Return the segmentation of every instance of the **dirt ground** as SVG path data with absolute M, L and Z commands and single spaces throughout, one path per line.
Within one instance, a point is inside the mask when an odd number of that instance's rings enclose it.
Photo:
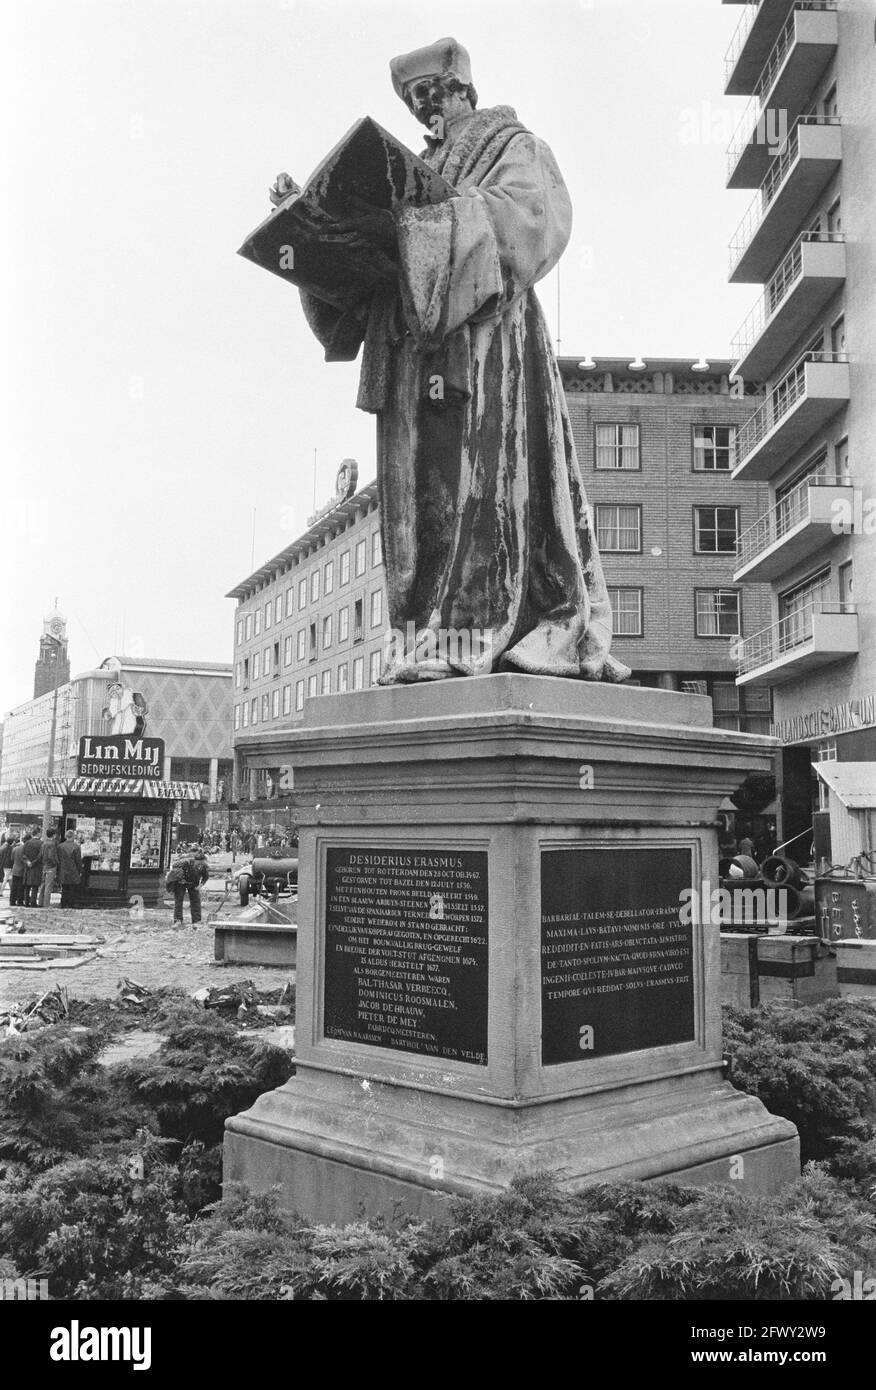
M 87 909 L 63 910 L 56 906 L 48 909 L 12 909 L 14 916 L 23 921 L 28 931 L 102 936 L 106 939 L 95 959 L 75 968 L 24 969 L 0 966 L 0 1010 L 61 985 L 67 988 L 71 998 L 114 997 L 120 980 L 127 977 L 147 987 L 174 986 L 191 993 L 200 988 L 248 978 L 262 991 L 280 988 L 295 975 L 289 968 L 221 963 L 214 961 L 213 931 L 205 922 L 217 913 L 223 898 L 222 890 L 209 891 L 202 893 L 203 922 L 195 929 L 190 926 L 188 901 L 185 906 L 185 928 L 173 928 L 171 906 L 143 910 L 142 918 L 125 908 L 107 911 Z M 233 898 L 217 914 L 224 918 L 240 910 Z M 0 915 L 9 909 L 6 895 L 0 902 Z

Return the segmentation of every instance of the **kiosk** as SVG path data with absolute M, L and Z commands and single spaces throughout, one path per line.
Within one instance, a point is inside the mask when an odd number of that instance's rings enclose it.
M 172 822 L 178 800 L 203 800 L 207 790 L 202 783 L 163 780 L 154 774 L 164 765 L 164 745 L 161 739 L 115 737 L 111 739 L 86 737 L 80 741 L 79 776 L 28 779 L 29 792 L 62 798 L 61 837 L 72 828 L 80 843 L 83 865 L 82 877 L 76 896 L 76 906 L 112 908 L 129 904 L 133 900 L 145 907 L 158 907 L 163 897 L 163 879 L 170 859 Z

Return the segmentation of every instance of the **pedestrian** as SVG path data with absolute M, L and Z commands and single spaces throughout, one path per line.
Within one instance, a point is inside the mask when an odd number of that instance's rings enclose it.
M 23 853 L 25 864 L 24 889 L 24 906 L 35 908 L 38 906 L 39 891 L 42 877 L 42 842 L 34 831 L 30 836 L 24 846 Z
M 174 895 L 174 908 L 173 925 L 179 927 L 184 926 L 184 900 L 187 892 L 189 898 L 192 926 L 197 926 L 201 920 L 201 908 L 200 885 L 208 880 L 209 874 L 205 856 L 202 850 L 197 850 L 192 858 L 180 861 L 172 867 L 167 878 L 167 885 L 172 888 Z
M 81 879 L 82 865 L 81 850 L 73 830 L 68 830 L 63 841 L 58 844 L 58 855 L 59 863 L 58 874 L 61 887 L 61 908 L 72 908 L 75 904 L 75 890 Z
M 48 827 L 42 846 L 42 881 L 40 891 L 39 905 L 43 907 L 51 907 L 51 898 L 54 885 L 58 875 L 59 865 L 59 849 L 56 836 L 57 832 L 55 827 Z
M 6 885 L 6 879 L 10 881 L 10 905 L 12 905 L 11 889 L 12 881 L 13 852 L 18 841 L 17 832 L 10 831 L 5 838 L 3 844 L 0 848 L 0 895 Z
M 738 845 L 738 853 L 745 856 L 754 857 L 754 843 L 747 831 L 740 839 Z
M 10 906 L 26 906 L 25 897 L 25 883 L 26 861 L 24 855 L 24 848 L 27 837 L 26 833 L 22 840 L 16 841 L 13 846 L 11 870 Z

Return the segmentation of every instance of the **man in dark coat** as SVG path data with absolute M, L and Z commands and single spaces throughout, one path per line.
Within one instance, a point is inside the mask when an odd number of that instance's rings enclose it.
M 61 887 L 61 908 L 70 908 L 74 907 L 75 891 L 81 879 L 82 859 L 80 847 L 72 830 L 67 830 L 65 838 L 58 846 L 59 880 Z
M 58 875 L 59 865 L 59 852 L 57 838 L 57 830 L 53 827 L 48 827 L 42 846 L 42 878 L 39 901 L 40 906 L 50 907 L 52 891 Z
M 205 856 L 202 850 L 197 850 L 192 859 L 183 860 L 177 867 L 181 870 L 181 878 L 171 884 L 174 895 L 174 909 L 173 926 L 184 926 L 183 914 L 185 894 L 188 893 L 193 928 L 201 922 L 200 885 L 208 880 L 209 874 Z
M 42 880 L 42 842 L 35 834 L 31 834 L 23 846 L 23 857 L 25 866 L 23 906 L 32 907 L 38 907 L 39 888 Z
M 6 875 L 10 878 L 10 905 L 14 905 L 12 894 L 13 881 L 12 874 L 14 850 L 18 842 L 18 833 L 11 830 L 0 847 L 0 872 L 3 876 L 0 880 L 0 894 L 5 884 Z

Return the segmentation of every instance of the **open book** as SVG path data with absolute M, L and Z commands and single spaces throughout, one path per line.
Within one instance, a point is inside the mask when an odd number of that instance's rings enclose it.
M 366 296 L 380 280 L 395 275 L 394 262 L 376 245 L 365 255 L 355 235 L 332 230 L 336 219 L 351 218 L 362 212 L 355 199 L 392 212 L 401 206 L 435 204 L 455 195 L 455 190 L 442 177 L 371 118 L 361 118 L 323 160 L 299 194 L 292 195 L 249 235 L 237 253 L 342 310 Z

